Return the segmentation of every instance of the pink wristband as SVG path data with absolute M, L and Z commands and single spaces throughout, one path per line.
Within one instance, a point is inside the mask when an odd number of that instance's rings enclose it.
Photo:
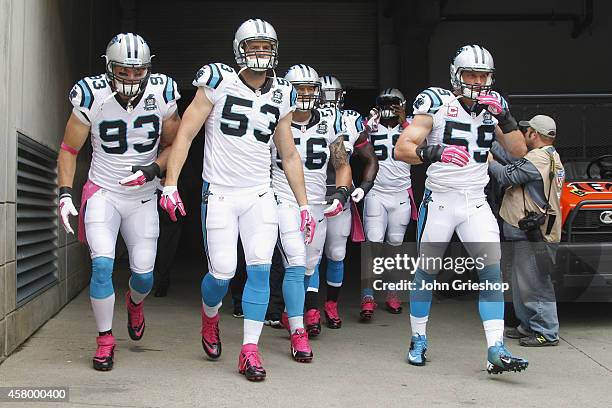
M 357 149 L 361 148 L 370 142 L 369 141 L 368 139 L 367 139 L 362 142 L 354 146 L 355 149 Z
M 60 149 L 68 152 L 73 155 L 77 155 L 79 151 L 70 146 L 62 142 L 60 148 Z
M 401 125 L 402 129 L 404 129 L 408 127 L 409 125 L 409 124 L 408 120 L 404 120 L 404 121 Z

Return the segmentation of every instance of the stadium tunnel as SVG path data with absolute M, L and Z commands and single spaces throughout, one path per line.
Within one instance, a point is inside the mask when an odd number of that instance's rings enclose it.
M 370 109 L 380 88 L 399 87 L 410 104 L 419 91 L 431 85 L 449 87 L 448 62 L 460 45 L 478 43 L 490 49 L 496 61 L 496 87 L 511 100 L 515 117 L 525 119 L 537 112 L 556 117 L 561 136 L 558 145 L 562 158 L 594 155 L 610 151 L 612 104 L 609 74 L 612 70 L 608 44 L 612 34 L 612 3 L 601 0 L 542 1 L 536 2 L 523 0 L 501 4 L 480 0 L 465 2 L 421 0 L 234 1 L 86 0 L 0 0 L 0 85 L 4 91 L 0 99 L 0 156 L 3 176 L 0 180 L 0 257 L 0 360 L 11 353 L 45 322 L 88 285 L 90 270 L 89 255 L 86 248 L 64 233 L 56 219 L 55 161 L 70 107 L 66 97 L 71 86 L 81 77 L 103 73 L 104 66 L 101 57 L 110 38 L 118 32 L 135 31 L 147 39 L 155 56 L 154 71 L 166 73 L 177 80 L 182 97 L 179 106 L 182 112 L 196 93 L 190 82 L 198 68 L 209 62 L 234 63 L 231 45 L 234 31 L 243 20 L 256 17 L 267 20 L 276 28 L 280 42 L 280 64 L 275 74 L 282 75 L 291 64 L 306 63 L 316 68 L 320 74 L 334 74 L 347 89 L 346 106 L 364 113 Z M 189 215 L 185 223 L 177 258 L 204 264 L 198 208 L 203 138 L 193 144 L 181 181 Z M 77 193 L 85 180 L 91 153 L 89 146 L 80 152 L 74 186 Z M 422 196 L 424 168 L 413 168 L 413 181 L 416 197 Z M 347 271 L 358 271 L 359 251 L 351 245 Z M 347 273 L 347 279 L 355 284 L 358 274 Z M 414 240 L 414 227 L 407 232 L 406 240 Z M 359 164 L 355 162 L 354 173 L 359 174 Z

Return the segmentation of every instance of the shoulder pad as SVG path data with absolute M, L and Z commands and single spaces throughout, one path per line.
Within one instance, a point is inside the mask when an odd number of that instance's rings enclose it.
M 220 85 L 224 78 L 224 76 L 230 76 L 236 74 L 233 68 L 221 63 L 212 63 L 204 66 L 197 71 L 196 76 L 192 84 L 195 86 L 200 87 L 204 86 L 215 90 Z
M 109 91 L 110 87 L 104 75 L 97 75 L 99 76 L 86 77 L 78 81 L 73 87 L 69 93 L 69 99 L 73 106 L 82 110 L 89 110 L 93 107 L 96 96 L 100 91 L 105 90 Z
M 178 91 L 178 84 L 170 77 L 164 74 L 157 73 L 159 74 L 152 74 L 149 79 L 149 83 L 156 88 L 162 93 L 164 101 L 167 103 L 180 99 L 180 95 Z
M 421 92 L 414 101 L 413 106 L 413 114 L 435 114 L 440 108 L 454 97 L 450 91 L 441 88 L 431 87 Z

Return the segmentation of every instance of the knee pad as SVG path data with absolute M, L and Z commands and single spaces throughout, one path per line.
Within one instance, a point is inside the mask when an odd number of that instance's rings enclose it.
M 333 262 L 343 261 L 346 255 L 346 245 L 347 241 L 346 237 L 343 237 L 335 235 L 328 243 L 325 248 L 325 253 L 329 261 L 335 261 Z
M 479 291 L 479 311 L 482 321 L 495 320 L 504 318 L 504 300 L 503 291 L 501 288 L 502 281 L 500 265 L 498 264 L 494 264 L 492 265 L 488 265 L 478 271 L 479 280 L 481 284 L 495 285 L 500 287 L 500 289 L 490 288 L 485 288 Z
M 129 250 L 130 268 L 135 274 L 142 274 L 147 273 L 153 270 L 155 265 L 156 253 L 157 248 L 156 247 L 157 239 L 152 239 L 148 238 L 139 243 Z
M 153 286 L 154 279 L 153 272 L 142 273 L 138 273 L 132 272 L 132 274 L 129 283 L 130 288 L 142 294 L 148 294 L 151 290 Z
M 327 277 L 327 283 L 328 285 L 337 287 L 341 286 L 343 281 L 344 267 L 344 261 L 334 261 L 328 258 Z
M 306 250 L 305 251 L 304 239 L 302 233 L 298 231 L 293 231 L 282 234 L 281 240 L 282 246 L 282 250 L 285 256 L 288 266 L 305 266 Z
M 92 259 L 92 274 L 90 282 L 90 296 L 95 299 L 104 299 L 114 294 L 114 290 L 112 280 L 112 275 L 114 259 L 105 257 L 97 257 Z
M 212 274 L 217 280 L 231 280 L 235 274 L 237 265 L 236 252 L 226 251 L 216 247 L 217 250 L 213 256 L 209 255 L 209 274 Z
M 222 300 L 226 293 L 229 287 L 230 281 L 229 279 L 219 279 L 215 277 L 209 272 L 203 277 L 201 284 L 201 293 L 203 302 L 208 306 L 211 307 L 217 306 Z

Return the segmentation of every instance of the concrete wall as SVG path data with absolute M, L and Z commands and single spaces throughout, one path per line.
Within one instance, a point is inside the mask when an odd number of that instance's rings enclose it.
M 0 90 L 0 158 L 0 225 L 5 225 L 0 230 L 0 360 L 12 352 L 47 320 L 88 284 L 89 276 L 89 263 L 87 250 L 75 241 L 74 236 L 67 237 L 62 228 L 58 226 L 58 283 L 21 307 L 16 308 L 16 258 L 15 254 L 16 236 L 16 177 L 17 131 L 54 150 L 58 149 L 70 110 L 67 94 L 74 82 L 90 72 L 92 56 L 101 54 L 100 49 L 93 50 L 94 46 L 99 47 L 92 22 L 94 13 L 104 16 L 105 10 L 90 0 L 0 0 Z M 80 155 L 76 185 L 85 178 L 87 166 L 87 151 Z

